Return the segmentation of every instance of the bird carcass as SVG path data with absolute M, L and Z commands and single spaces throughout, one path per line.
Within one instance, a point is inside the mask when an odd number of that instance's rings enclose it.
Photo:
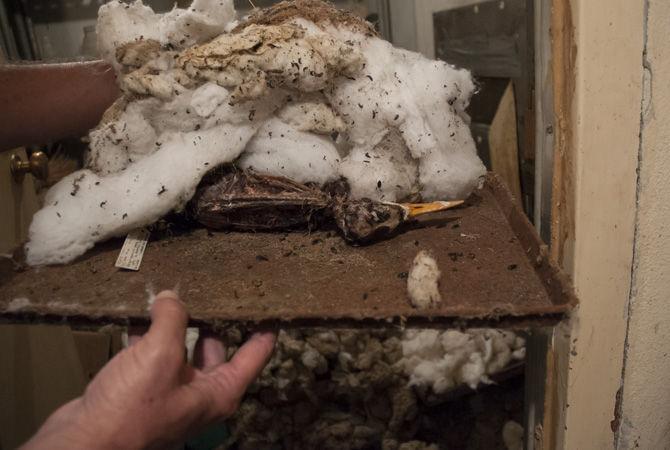
M 439 201 L 421 204 L 384 202 L 367 199 L 350 199 L 345 185 L 334 183 L 323 190 L 313 186 L 304 185 L 283 177 L 257 174 L 249 171 L 241 171 L 231 167 L 215 170 L 197 191 L 191 206 L 193 216 L 200 224 L 213 229 L 263 230 L 280 230 L 305 225 L 315 226 L 325 221 L 334 222 L 346 240 L 353 243 L 364 243 L 388 236 L 395 232 L 412 218 L 428 213 L 440 211 L 461 205 L 463 201 Z

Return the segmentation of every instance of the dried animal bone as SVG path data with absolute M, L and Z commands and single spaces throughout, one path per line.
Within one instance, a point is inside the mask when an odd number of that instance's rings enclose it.
M 422 204 L 404 204 L 374 201 L 369 199 L 351 200 L 340 188 L 338 193 L 331 194 L 318 188 L 297 183 L 287 178 L 261 174 L 226 166 L 213 170 L 204 180 L 192 201 L 191 212 L 197 221 L 211 229 L 276 230 L 314 223 L 313 218 L 333 219 L 347 241 L 357 243 L 366 243 L 389 235 L 410 219 L 423 214 L 444 210 L 460 205 L 463 201 L 437 202 Z

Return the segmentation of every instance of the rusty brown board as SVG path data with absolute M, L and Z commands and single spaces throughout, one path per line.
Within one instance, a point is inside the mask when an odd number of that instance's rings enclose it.
M 554 324 L 562 319 L 576 303 L 572 289 L 562 274 L 548 262 L 546 250 L 532 226 L 496 175 L 489 175 L 483 188 L 475 192 L 464 207 L 442 213 L 412 226 L 390 239 L 363 247 L 349 246 L 337 233 L 325 231 L 276 233 L 212 233 L 202 229 L 149 242 L 139 272 L 126 271 L 113 267 L 123 240 L 117 239 L 101 244 L 73 263 L 61 266 L 17 269 L 6 262 L 0 270 L 0 321 L 63 322 L 95 325 L 109 323 L 147 323 L 148 292 L 177 287 L 194 325 L 212 328 L 224 327 L 232 323 L 280 323 L 284 326 L 489 326 L 518 328 Z M 428 250 L 435 255 L 442 273 L 440 284 L 442 304 L 434 309 L 418 310 L 409 305 L 406 288 L 406 278 L 411 262 L 419 250 Z

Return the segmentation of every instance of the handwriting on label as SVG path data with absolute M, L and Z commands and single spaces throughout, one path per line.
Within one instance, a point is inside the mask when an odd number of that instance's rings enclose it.
M 149 237 L 149 231 L 145 229 L 139 229 L 133 231 L 128 234 L 115 264 L 115 267 L 136 271 L 139 270 Z

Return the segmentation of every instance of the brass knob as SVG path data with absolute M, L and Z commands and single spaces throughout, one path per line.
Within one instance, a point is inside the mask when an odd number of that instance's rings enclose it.
M 10 159 L 10 170 L 15 181 L 18 183 L 22 182 L 26 173 L 30 173 L 39 180 L 46 181 L 48 176 L 48 157 L 43 151 L 37 151 L 32 153 L 28 161 L 23 161 L 18 154 L 13 154 Z

